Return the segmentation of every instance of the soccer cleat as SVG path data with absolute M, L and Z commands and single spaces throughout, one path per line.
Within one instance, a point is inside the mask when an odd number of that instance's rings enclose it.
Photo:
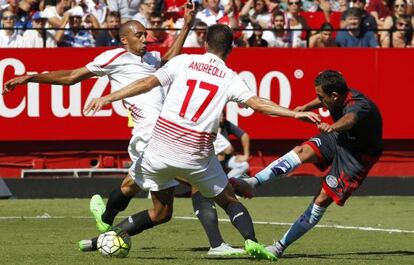
M 275 242 L 271 245 L 266 247 L 266 251 L 267 250 L 274 254 L 277 258 L 281 258 L 283 255 L 284 251 L 286 248 L 280 241 L 276 241 L 278 242 Z
M 105 211 L 105 204 L 102 198 L 99 194 L 94 194 L 96 195 L 93 195 L 90 201 L 90 210 L 94 217 L 96 221 L 96 226 L 99 232 L 103 233 L 108 231 L 111 227 L 111 225 L 107 224 L 106 223 L 102 221 L 102 215 Z
M 277 257 L 271 252 L 266 249 L 265 246 L 262 245 L 251 240 L 246 240 L 245 243 L 245 249 L 248 254 L 254 257 L 259 260 L 265 260 L 276 261 L 277 259 Z
M 78 246 L 80 251 L 84 252 L 95 251 L 95 249 L 94 249 L 92 244 L 92 240 L 82 240 L 78 242 Z
M 254 197 L 256 191 L 255 186 L 247 181 L 246 182 L 246 178 L 231 178 L 230 177 L 229 182 L 232 186 L 234 190 L 235 194 L 250 199 Z
M 234 255 L 241 255 L 246 253 L 246 251 L 242 249 L 238 248 L 234 248 L 229 245 L 228 244 L 223 242 L 220 246 L 214 248 L 210 248 L 208 252 L 207 251 L 207 255 L 225 256 Z

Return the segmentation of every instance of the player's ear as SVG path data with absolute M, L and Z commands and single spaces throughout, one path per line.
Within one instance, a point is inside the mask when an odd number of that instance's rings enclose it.
M 120 37 L 120 40 L 123 45 L 127 45 L 128 42 L 126 37 L 125 36 L 121 36 L 123 37 Z
M 338 98 L 338 93 L 336 92 L 332 92 L 330 96 L 333 100 L 337 100 Z

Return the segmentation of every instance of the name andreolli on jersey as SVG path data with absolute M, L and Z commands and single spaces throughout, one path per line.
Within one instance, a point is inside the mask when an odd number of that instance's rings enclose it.
M 223 70 L 220 69 L 213 65 L 203 63 L 199 62 L 195 62 L 193 61 L 188 68 L 198 71 L 206 73 L 211 75 L 216 76 L 220 78 L 224 78 L 226 74 Z

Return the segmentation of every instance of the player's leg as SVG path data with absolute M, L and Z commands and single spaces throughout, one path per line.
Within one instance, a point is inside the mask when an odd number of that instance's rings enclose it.
M 244 253 L 244 250 L 238 248 L 234 248 L 227 244 L 222 237 L 221 233 L 219 229 L 217 211 L 213 200 L 204 196 L 193 186 L 183 177 L 175 177 L 179 182 L 190 187 L 191 189 L 191 195 L 194 212 L 201 224 L 209 241 L 210 248 L 207 254 L 210 255 L 233 255 L 237 254 Z
M 97 194 L 92 197 L 90 203 L 90 210 L 93 214 L 95 218 L 98 231 L 103 232 L 108 231 L 112 225 L 115 218 L 118 213 L 125 210 L 129 203 L 136 193 L 140 191 L 140 189 L 135 183 L 131 176 L 127 175 L 122 182 L 120 187 L 115 188 L 110 194 L 106 206 L 105 205 L 101 196 Z
M 95 194 L 90 201 L 90 211 L 95 216 L 97 231 L 103 232 L 108 231 L 111 227 L 116 216 L 119 212 L 124 211 L 135 194 L 141 190 L 131 176 L 131 172 L 134 168 L 135 163 L 134 162 L 130 169 L 130 173 L 124 178 L 120 186 L 111 191 L 105 207 L 103 199 L 99 194 Z M 142 154 L 143 149 L 147 145 L 150 135 L 145 131 L 138 135 L 134 135 L 131 139 L 128 146 L 128 151 L 131 161 L 135 162 Z
M 120 223 L 114 226 L 121 229 L 126 232 L 129 236 L 133 236 L 140 233 L 145 230 L 149 229 L 157 225 L 167 222 L 171 219 L 173 210 L 174 192 L 174 187 L 159 191 L 151 191 L 153 206 L 151 209 L 145 210 L 138 213 L 130 216 L 121 221 Z M 81 251 L 93 251 L 97 250 L 97 237 L 89 240 L 83 240 L 79 242 L 79 247 Z
M 249 164 L 247 161 L 239 162 L 237 161 L 236 156 L 232 156 L 226 163 L 225 166 L 230 170 L 227 174 L 228 178 L 237 178 L 241 176 L 242 174 L 246 173 L 249 169 Z
M 314 150 L 310 146 L 306 145 L 300 145 L 302 146 L 297 146 L 292 150 L 278 159 L 274 161 L 264 169 L 258 173 L 253 177 L 244 178 L 238 179 L 231 179 L 230 182 L 234 188 L 237 194 L 251 199 L 254 195 L 258 186 L 272 179 L 276 178 L 280 178 L 287 175 L 303 163 L 313 162 L 317 162 L 317 156 Z
M 265 183 L 271 179 L 275 179 L 283 177 L 290 173 L 302 164 L 305 163 L 315 163 L 318 167 L 326 169 L 326 164 L 329 164 L 332 159 L 335 152 L 337 135 L 336 133 L 331 133 L 329 134 L 321 134 L 305 142 L 301 145 L 296 147 L 289 152 L 273 162 L 253 177 L 240 179 L 231 179 L 230 182 L 233 186 L 237 194 L 250 198 L 254 196 L 257 187 L 262 184 Z
M 196 188 L 192 187 L 192 195 L 191 195 L 194 212 L 197 217 L 202 225 L 206 234 L 208 238 L 211 249 L 217 248 L 217 247 L 221 246 L 224 241 L 220 232 L 218 224 L 218 217 L 216 208 L 213 200 L 210 199 L 203 196 Z
M 278 257 L 282 256 L 285 249 L 291 244 L 297 240 L 316 225 L 320 221 L 324 214 L 327 208 L 333 201 L 330 196 L 326 193 L 324 189 L 321 189 L 319 193 L 305 211 L 294 223 L 284 235 L 281 240 L 277 241 L 272 245 L 265 248 L 270 251 Z
M 228 184 L 222 192 L 214 198 L 215 202 L 221 207 L 225 210 L 229 217 L 231 222 L 241 234 L 245 240 L 245 248 L 247 253 L 259 259 L 276 260 L 276 256 L 272 253 L 270 251 L 266 250 L 264 246 L 257 243 L 252 219 L 248 211 L 243 204 L 238 201 L 230 184 Z

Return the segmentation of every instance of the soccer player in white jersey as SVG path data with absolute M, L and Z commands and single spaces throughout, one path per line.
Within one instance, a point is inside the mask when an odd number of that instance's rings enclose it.
M 31 82 L 70 85 L 94 76 L 108 76 L 113 91 L 121 88 L 138 79 L 144 78 L 153 73 L 168 60 L 179 54 L 192 25 L 195 14 L 192 5 L 185 12 L 183 29 L 171 48 L 165 54 L 162 59 L 158 51 L 146 52 L 146 29 L 136 21 L 130 21 L 122 25 L 120 29 L 120 36 L 123 47 L 105 51 L 85 66 L 74 70 L 65 70 L 14 78 L 5 83 L 3 93 L 11 91 L 17 86 Z M 134 122 L 134 128 L 128 149 L 131 160 L 135 161 L 148 143 L 157 119 L 159 115 L 164 98 L 164 92 L 158 88 L 147 93 L 124 100 L 124 104 L 128 107 Z M 125 210 L 133 196 L 140 190 L 129 174 L 123 181 L 120 187 L 115 188 L 110 194 L 106 207 L 100 195 L 94 195 L 91 200 L 90 208 L 96 220 L 97 229 L 101 232 L 107 231 L 111 227 L 116 216 L 119 212 Z M 244 252 L 240 249 L 233 248 L 224 242 L 218 227 L 216 210 L 206 198 L 197 193 L 192 198 L 194 210 L 203 226 L 210 243 L 209 255 L 229 255 Z
M 211 198 L 226 211 L 232 223 L 239 231 L 244 238 L 246 251 L 255 257 L 275 260 L 276 256 L 257 243 L 251 218 L 247 210 L 238 200 L 228 182 L 227 177 L 214 154 L 213 144 L 219 125 L 219 117 L 226 103 L 231 100 L 247 106 L 257 111 L 270 115 L 289 117 L 310 122 L 320 122 L 319 116 L 312 112 L 296 112 L 280 106 L 271 101 L 257 96 L 251 91 L 238 75 L 226 66 L 224 61 L 232 50 L 232 30 L 226 25 L 217 24 L 208 28 L 207 34 L 206 53 L 202 55 L 181 55 L 174 58 L 161 68 L 154 75 L 135 82 L 124 88 L 101 98 L 94 99 L 84 108 L 85 113 L 98 111 L 105 105 L 117 100 L 146 92 L 160 85 L 169 88 L 160 116 L 154 129 L 153 135 L 142 155 L 135 163 L 135 169 L 129 173 L 134 176 L 137 185 L 150 189 L 153 201 L 153 208 L 130 216 L 117 225 L 131 236 L 170 220 L 173 209 L 173 193 L 176 182 L 172 176 L 183 176 L 205 196 Z M 92 241 L 93 249 L 96 249 L 96 237 Z

